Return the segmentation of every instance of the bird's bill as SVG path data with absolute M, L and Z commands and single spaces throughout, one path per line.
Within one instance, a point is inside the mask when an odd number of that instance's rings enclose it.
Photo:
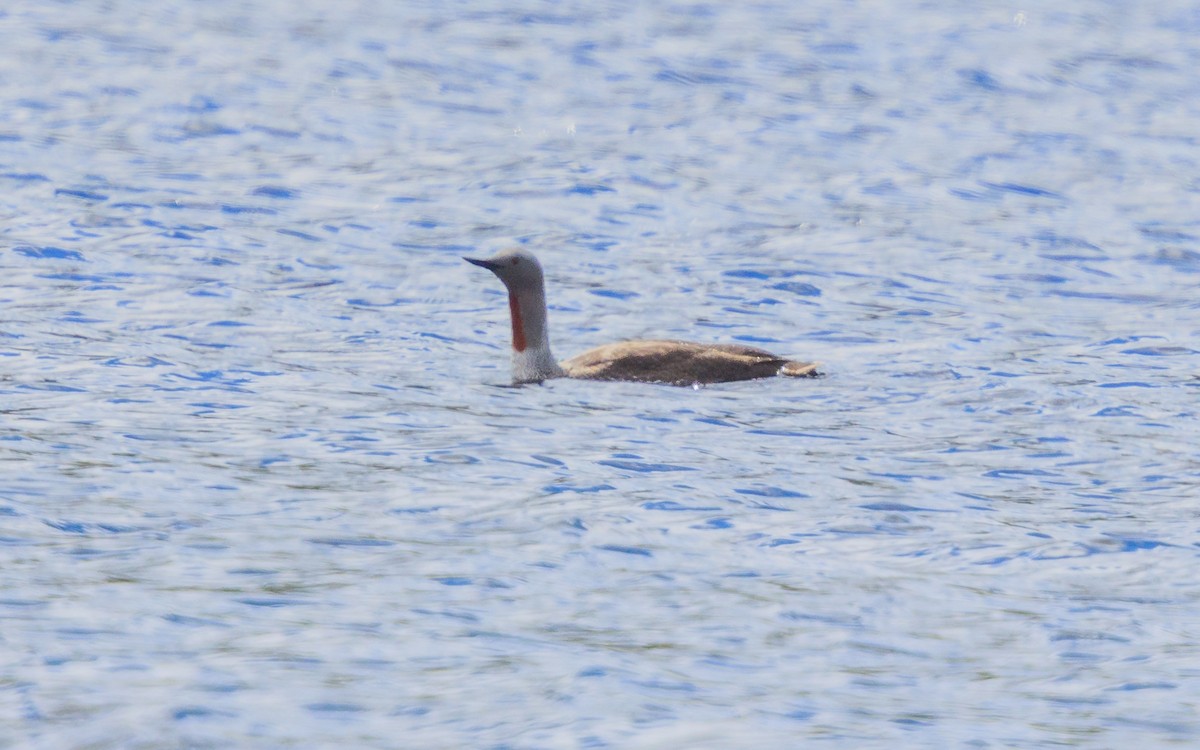
M 488 258 L 473 258 L 464 256 L 463 259 L 470 263 L 493 271 L 498 267 L 499 263 L 497 260 Z

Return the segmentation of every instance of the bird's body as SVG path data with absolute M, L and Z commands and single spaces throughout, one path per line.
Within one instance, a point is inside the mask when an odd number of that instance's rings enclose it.
M 549 346 L 543 274 L 537 258 L 523 249 L 514 249 L 488 259 L 465 259 L 495 273 L 508 287 L 512 332 L 514 383 L 536 382 L 559 377 L 593 380 L 649 382 L 683 386 L 754 379 L 779 375 L 798 377 L 817 377 L 816 365 L 789 360 L 758 348 L 732 344 L 709 344 L 670 340 L 635 340 L 602 345 L 560 362 L 555 361 Z
M 788 375 L 809 375 L 816 366 L 792 362 L 764 350 L 748 346 L 725 344 L 707 344 L 669 340 L 637 340 L 604 345 L 584 352 L 561 363 L 562 369 L 572 378 L 603 380 L 629 380 L 684 385 L 744 380 L 776 376 L 786 369 Z

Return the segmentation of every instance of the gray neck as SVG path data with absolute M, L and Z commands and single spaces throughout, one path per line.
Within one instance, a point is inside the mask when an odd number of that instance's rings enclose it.
M 513 328 L 513 382 L 533 382 L 564 376 L 564 372 L 558 365 L 551 352 L 547 324 L 547 313 L 543 284 L 510 292 L 510 306 Z

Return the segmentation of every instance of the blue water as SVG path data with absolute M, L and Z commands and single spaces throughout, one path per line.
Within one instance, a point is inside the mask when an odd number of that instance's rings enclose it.
M 887 748 L 1194 747 L 1200 740 L 1200 427 L 1200 75 L 1200 12 L 1194 3 L 1061 2 L 1046 10 L 999 3 L 525 3 L 116 2 L 10 3 L 0 14 L 0 405 L 0 748 Z M 496 279 L 458 259 L 519 243 L 536 250 L 548 270 L 552 337 L 559 357 L 626 336 L 749 343 L 825 364 L 822 381 L 764 380 L 694 389 L 562 381 L 509 388 L 505 297 Z

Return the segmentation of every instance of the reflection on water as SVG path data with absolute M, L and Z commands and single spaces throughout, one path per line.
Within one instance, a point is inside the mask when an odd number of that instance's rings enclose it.
M 2 629 L 9 659 L 0 747 L 325 746 L 599 747 L 890 746 L 1157 746 L 1197 739 L 1193 488 L 1197 482 L 1196 205 L 1189 103 L 1196 100 L 1194 12 L 1181 2 L 1111 18 L 1092 7 L 939 9 L 821 4 L 544 6 L 116 4 L 103 8 L 19 4 L 0 19 L 9 58 L 0 117 L 0 179 L 8 189 L 0 329 Z M 749 343 L 824 363 L 828 378 L 683 388 L 561 381 L 509 388 L 505 299 L 457 258 L 518 243 L 535 246 L 547 268 L 554 349 L 563 357 L 615 338 L 652 336 Z

